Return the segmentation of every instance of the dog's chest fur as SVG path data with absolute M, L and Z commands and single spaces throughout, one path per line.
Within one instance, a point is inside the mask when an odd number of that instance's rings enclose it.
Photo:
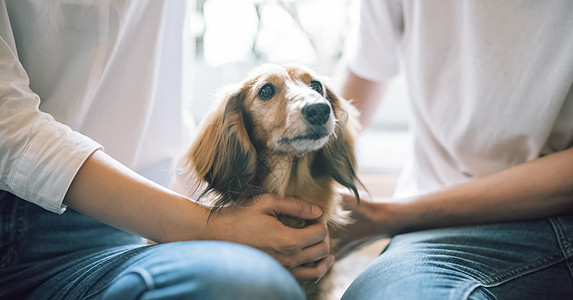
M 279 195 L 283 197 L 293 197 L 321 207 L 324 213 L 322 218 L 329 222 L 333 222 L 337 223 L 341 221 L 337 214 L 336 208 L 338 203 L 337 194 L 334 190 L 334 181 L 331 177 L 321 174 L 320 170 L 312 170 L 320 164 L 315 164 L 315 157 L 314 153 L 310 153 L 300 156 L 296 156 L 279 153 L 266 153 L 258 156 L 259 159 L 258 174 L 262 180 L 262 185 L 265 192 Z

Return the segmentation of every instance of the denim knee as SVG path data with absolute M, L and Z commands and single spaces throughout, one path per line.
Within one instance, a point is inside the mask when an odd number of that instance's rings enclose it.
M 375 260 L 351 285 L 345 294 L 343 299 L 373 299 L 377 298 L 394 299 L 467 299 L 467 293 L 471 292 L 480 283 L 476 279 L 483 275 L 479 270 L 489 267 L 478 258 L 482 255 L 471 252 L 460 245 L 455 245 L 456 238 L 451 239 L 448 234 L 440 235 L 438 230 L 401 235 L 394 238 L 384 253 Z
M 376 259 L 363 273 L 358 276 L 345 293 L 343 299 L 441 299 L 465 299 L 464 294 L 470 291 L 477 285 L 476 281 L 457 264 L 436 260 L 435 256 L 418 253 L 394 251 L 388 251 Z
M 127 266 L 100 295 L 102 299 L 167 299 L 172 298 L 225 299 L 304 299 L 304 294 L 300 286 L 290 273 L 276 261 L 265 253 L 246 246 L 226 242 L 204 241 L 198 242 L 194 241 L 163 244 L 152 247 L 127 262 Z
M 404 234 L 394 237 L 386 251 L 351 284 L 343 298 L 348 299 L 488 299 L 492 297 L 518 299 L 562 299 L 564 295 L 571 295 L 573 290 L 573 278 L 570 272 L 569 262 L 573 259 L 568 252 L 571 247 L 561 247 L 570 243 L 565 232 L 573 231 L 573 217 L 569 216 L 553 220 L 543 219 L 520 222 L 439 229 Z M 564 238 L 558 239 L 561 231 Z

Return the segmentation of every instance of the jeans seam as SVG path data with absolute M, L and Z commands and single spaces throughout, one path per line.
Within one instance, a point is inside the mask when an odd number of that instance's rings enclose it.
M 476 283 L 475 283 L 466 289 L 463 294 L 459 297 L 452 297 L 452 299 L 469 299 L 471 294 L 477 289 L 481 287 L 488 287 L 483 284 L 478 282 Z M 494 299 L 497 299 L 497 297 L 496 297 L 487 290 L 482 291 L 485 293 L 487 293 L 488 296 Z
M 6 253 L 2 254 L 3 258 L 0 262 L 0 268 L 8 267 L 16 258 L 17 252 L 15 247 L 21 239 L 24 231 L 25 223 L 26 206 L 19 204 L 21 200 L 16 198 L 16 196 L 8 192 L 3 191 L 5 197 L 2 201 L 8 201 L 7 205 L 11 204 L 16 207 L 13 209 L 4 209 L 5 216 L 9 220 L 6 222 L 2 222 L 2 235 L 3 239 L 0 243 L 2 247 L 6 247 Z M 9 226 L 8 230 L 5 229 Z M 5 226 L 7 222 L 9 224 Z M 7 238 L 4 236 L 7 235 Z
M 153 277 L 147 270 L 141 267 L 135 267 L 134 269 L 127 273 L 126 274 L 126 275 L 132 273 L 139 275 L 144 282 L 147 288 L 147 290 L 155 290 L 156 288 Z
M 481 283 L 483 287 L 494 287 L 508 282 L 512 280 L 531 273 L 538 271 L 564 261 L 561 253 L 555 253 L 555 254 L 548 256 L 543 257 L 529 264 L 501 272 L 497 274 L 486 280 Z
M 137 267 L 121 275 L 121 278 L 128 275 L 133 274 L 141 278 L 144 283 L 146 288 L 147 289 L 143 291 L 142 295 L 148 292 L 156 289 L 155 283 L 152 275 L 145 269 L 140 267 Z M 118 275 L 115 279 L 96 291 L 82 298 L 83 299 L 87 299 L 92 298 L 100 293 L 117 281 L 120 277 Z M 140 299 L 145 297 L 141 296 Z
M 479 287 L 489 288 L 498 286 L 512 280 L 532 273 L 554 265 L 563 261 L 562 257 L 560 253 L 558 253 L 541 258 L 527 265 L 504 271 L 492 276 L 488 279 L 483 279 L 473 278 L 476 280 L 471 285 L 463 290 L 464 292 L 451 299 L 468 299 L 472 292 Z
M 77 280 L 68 283 L 63 286 L 64 287 L 72 288 L 78 284 L 78 279 L 82 277 L 86 277 L 84 278 L 86 279 L 90 278 L 91 270 L 95 269 L 99 267 L 112 258 L 105 258 L 104 261 L 100 261 L 96 263 L 90 267 L 86 270 L 82 269 L 75 271 L 72 275 L 72 276 L 78 274 Z M 51 298 L 55 296 L 53 295 L 59 291 L 58 289 L 54 289 L 53 293 L 47 298 Z
M 121 253 L 116 254 L 110 257 L 110 256 L 105 257 L 92 264 L 89 268 L 76 270 L 74 273 L 68 276 L 74 276 L 75 280 L 62 284 L 60 289 L 55 289 L 47 298 L 53 298 L 55 293 L 57 293 L 62 289 L 66 288 L 71 289 L 79 284 L 79 279 L 87 280 L 93 276 L 92 270 L 97 269 L 106 264 L 106 262 L 117 259 L 119 257 L 124 261 L 126 261 L 140 252 L 136 251 L 131 251 L 139 248 L 140 247 L 133 248 Z M 107 270 L 111 272 L 111 269 Z M 82 298 L 88 298 L 87 296 Z M 121 256 L 125 255 L 125 257 Z
M 456 296 L 451 298 L 455 299 L 468 299 L 470 294 L 477 288 L 481 286 L 483 286 L 483 284 L 479 282 L 474 282 L 472 285 L 465 289 L 464 290 L 464 291 L 460 298 Z
M 106 290 L 106 289 L 114 283 L 119 279 L 119 275 L 123 275 L 130 274 L 131 272 L 131 271 L 125 274 L 119 274 L 111 281 L 104 285 L 98 289 L 85 296 L 81 298 L 83 300 L 92 298 Z M 144 253 L 144 251 L 134 251 L 134 252 L 124 258 L 123 262 L 125 262 L 134 257 L 142 253 Z M 147 249 L 150 247 L 142 247 L 140 248 L 136 248 L 139 249 Z M 148 286 L 148 282 L 143 279 L 146 284 L 146 286 Z M 125 266 L 124 269 L 130 268 L 129 267 L 129 266 Z M 154 284 L 153 282 L 153 287 L 155 287 Z
M 571 277 L 573 278 L 573 266 L 568 262 L 573 256 L 573 248 L 567 237 L 565 230 L 563 230 L 561 223 L 558 218 L 549 218 L 550 223 L 553 228 L 559 246 L 562 251 L 563 256 L 565 259 L 565 264 L 569 271 Z

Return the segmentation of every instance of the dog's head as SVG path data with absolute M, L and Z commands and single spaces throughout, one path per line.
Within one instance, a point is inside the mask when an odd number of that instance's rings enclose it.
M 266 65 L 256 70 L 247 81 L 243 106 L 247 115 L 247 123 L 251 139 L 258 149 L 284 153 L 288 155 L 302 155 L 310 151 L 314 151 L 323 147 L 334 133 L 337 120 L 333 106 L 338 104 L 336 99 L 329 99 L 327 88 L 319 78 L 308 70 L 300 66 L 284 66 Z
M 203 181 L 207 186 L 202 193 L 214 192 L 218 194 L 217 206 L 262 192 L 259 187 L 253 186 L 253 181 L 260 163 L 257 154 L 268 153 L 298 157 L 312 153 L 314 156 L 312 168 L 313 176 L 328 176 L 357 193 L 355 184 L 358 180 L 355 171 L 354 138 L 358 129 L 356 118 L 357 111 L 344 99 L 340 98 L 328 87 L 323 80 L 307 68 L 297 65 L 263 65 L 253 71 L 241 85 L 229 88 L 222 93 L 221 102 L 216 108 L 204 121 L 198 137 L 179 165 L 179 173 L 194 171 L 192 177 Z

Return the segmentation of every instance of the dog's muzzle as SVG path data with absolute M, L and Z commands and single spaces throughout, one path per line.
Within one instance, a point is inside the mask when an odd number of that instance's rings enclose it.
M 316 101 L 304 105 L 300 111 L 302 118 L 298 119 L 299 122 L 305 120 L 304 131 L 300 134 L 293 137 L 289 137 L 281 138 L 278 142 L 279 145 L 288 145 L 288 149 L 292 152 L 300 153 L 317 150 L 323 146 L 327 142 L 330 135 L 332 134 L 334 125 L 334 118 L 332 109 L 329 103 L 324 101 Z
M 328 120 L 330 116 L 331 109 L 329 104 L 320 102 L 318 103 L 309 103 L 304 106 L 302 110 L 302 114 L 304 118 L 310 125 L 319 126 L 324 125 Z

